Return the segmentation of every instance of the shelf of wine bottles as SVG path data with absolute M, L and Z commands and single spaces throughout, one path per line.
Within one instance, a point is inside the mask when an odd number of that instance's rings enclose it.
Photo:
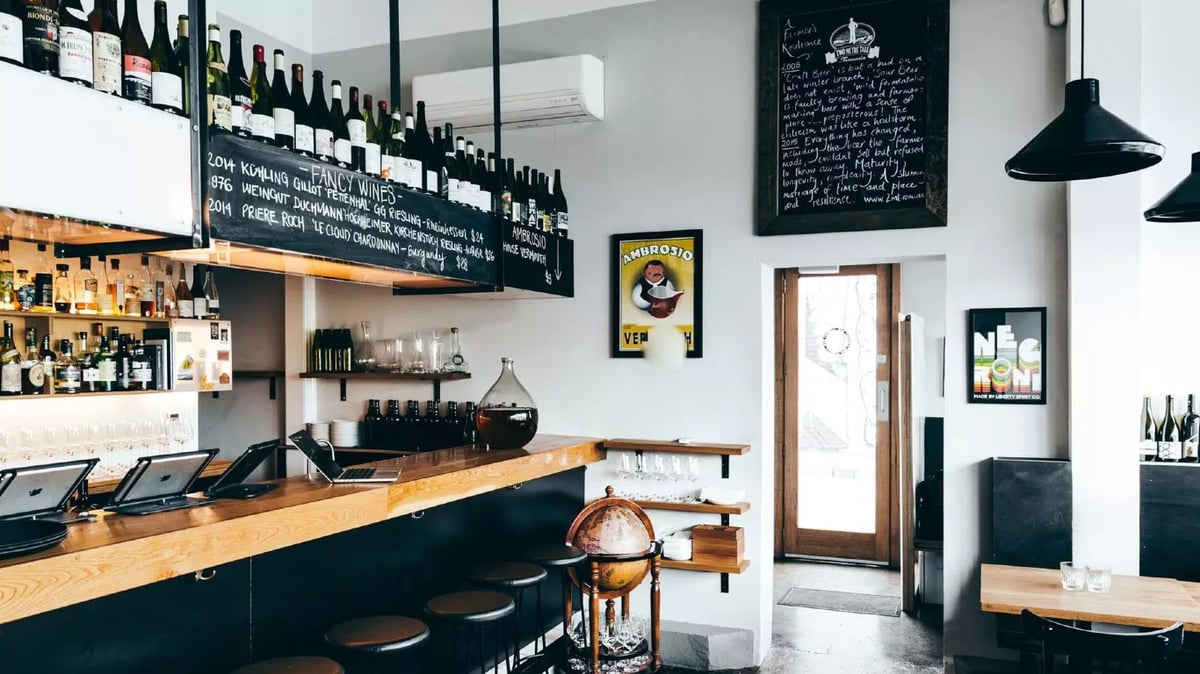
M 1138 450 L 1142 462 L 1200 463 L 1200 416 L 1195 409 L 1195 396 L 1188 393 L 1186 409 L 1176 408 L 1174 396 L 1168 394 L 1160 411 L 1149 396 L 1144 396 L 1141 417 L 1141 436 Z
M 382 408 L 379 399 L 368 400 L 368 409 L 362 420 L 360 437 L 362 446 L 374 449 L 406 451 L 431 451 L 476 443 L 477 437 L 475 426 L 475 406 L 473 402 L 460 403 L 451 401 L 446 404 L 446 412 L 442 415 L 441 406 L 437 401 L 427 401 L 423 415 L 417 400 L 409 400 L 402 415 L 399 400 L 388 400 L 386 409 Z

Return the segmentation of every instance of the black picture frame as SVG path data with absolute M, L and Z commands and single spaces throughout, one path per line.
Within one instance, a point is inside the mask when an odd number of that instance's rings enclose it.
M 755 233 L 760 236 L 899 229 L 947 226 L 949 55 L 949 0 L 761 0 L 759 4 L 758 33 L 758 68 Z M 780 207 L 780 102 L 781 60 L 780 29 L 789 17 L 838 11 L 853 17 L 856 9 L 892 3 L 912 5 L 912 11 L 926 11 L 925 57 L 927 61 L 925 112 L 925 204 L 919 207 L 889 208 L 794 214 L 782 214 Z
M 691 247 L 690 278 L 680 279 L 682 292 L 693 294 L 689 305 L 692 313 L 688 358 L 702 358 L 703 352 L 703 230 L 699 229 L 676 230 L 612 234 L 610 240 L 610 357 L 615 358 L 643 358 L 639 343 L 637 349 L 630 348 L 634 344 L 626 345 L 625 325 L 634 317 L 624 303 L 624 299 L 631 294 L 632 288 L 627 287 L 625 276 L 631 273 L 629 265 L 624 263 L 622 249 L 626 244 L 658 245 L 665 241 L 688 241 Z M 639 339 L 647 338 L 647 332 L 640 332 Z M 648 260 L 661 254 L 642 256 Z
M 966 355 L 968 404 L 1010 404 L 1045 405 L 1047 400 L 1046 307 L 969 309 L 967 313 L 967 346 Z M 998 373 L 996 367 L 1000 360 L 1006 361 L 1003 371 Z M 1002 326 L 1008 327 L 1009 334 L 1005 336 Z M 1027 341 L 1036 339 L 1036 345 Z

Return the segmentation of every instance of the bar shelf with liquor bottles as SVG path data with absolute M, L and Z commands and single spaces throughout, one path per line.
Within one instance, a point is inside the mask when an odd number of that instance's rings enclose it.
M 1200 464 L 1200 416 L 1197 412 L 1195 394 L 1187 394 L 1186 408 L 1177 406 L 1173 395 L 1165 395 L 1165 402 L 1160 409 L 1150 395 L 1143 397 L 1139 451 L 1140 462 L 1186 464 Z

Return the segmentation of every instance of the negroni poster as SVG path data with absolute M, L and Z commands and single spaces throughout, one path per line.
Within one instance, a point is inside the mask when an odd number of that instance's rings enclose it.
M 1046 399 L 1045 380 L 1045 308 L 1023 308 L 1019 309 L 973 309 L 969 311 L 970 340 L 971 348 L 969 402 L 976 403 L 1044 404 Z
M 700 337 L 702 240 L 700 230 L 618 235 L 613 235 L 613 318 L 612 357 L 640 357 L 644 345 L 649 338 L 651 328 L 676 329 L 684 335 L 688 357 L 698 357 L 702 354 Z

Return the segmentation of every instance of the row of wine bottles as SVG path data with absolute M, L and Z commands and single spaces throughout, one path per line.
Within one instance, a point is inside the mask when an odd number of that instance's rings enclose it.
M 123 23 L 118 23 L 117 0 L 95 0 L 91 14 L 85 14 L 79 0 L 0 0 L 0 59 L 77 84 L 180 115 L 187 115 L 188 17 L 180 15 L 175 42 L 169 36 L 166 0 L 156 0 L 154 6 L 154 28 L 152 42 L 148 45 L 140 24 L 135 0 L 125 0 Z
M 401 414 L 400 402 L 396 399 L 387 401 L 386 413 L 381 409 L 380 400 L 371 398 L 368 402 L 368 409 L 362 420 L 363 446 L 370 448 L 407 451 L 431 451 L 451 447 L 474 444 L 478 438 L 475 428 L 475 404 L 470 402 L 460 403 L 452 401 L 447 404 L 446 414 L 442 416 L 438 401 L 431 400 L 426 403 L 425 415 L 421 414 L 418 401 L 409 399 L 405 415 Z
M 106 337 L 101 323 L 94 323 L 91 341 L 86 331 L 75 333 L 76 342 L 66 338 L 58 340 L 59 354 L 54 353 L 50 334 L 44 335 L 38 351 L 37 327 L 28 327 L 25 331 L 25 357 L 21 356 L 14 338 L 14 325 L 5 320 L 0 338 L 0 396 L 31 396 L 49 393 L 62 394 L 157 390 L 165 389 L 168 383 L 157 358 L 158 345 L 148 345 L 129 334 L 120 334 L 119 328 L 111 327 Z
M 1167 395 L 1162 417 L 1156 416 L 1149 396 L 1144 397 L 1141 418 L 1141 433 L 1140 452 L 1142 461 L 1195 463 L 1200 461 L 1200 416 L 1195 409 L 1195 395 L 1188 394 L 1186 411 L 1177 416 L 1173 396 Z
M 253 66 L 248 77 L 243 63 L 241 31 L 230 30 L 230 60 L 225 67 L 219 26 L 210 24 L 208 56 L 208 123 L 213 130 L 230 132 L 433 195 L 549 233 L 566 236 L 569 228 L 569 210 L 559 169 L 551 176 L 525 165 L 519 172 L 512 157 L 499 164 L 494 153 L 486 153 L 461 136 L 455 136 L 452 123 L 430 129 L 423 100 L 417 102 L 416 113 L 390 109 L 387 100 L 374 101 L 370 93 L 360 98 L 359 88 L 350 86 L 346 103 L 340 80 L 331 81 L 331 97 L 327 103 L 323 72 L 313 70 L 311 99 L 305 94 L 304 65 L 291 64 L 290 87 L 284 51 L 273 50 L 273 74 L 268 78 L 265 46 L 253 44 Z

